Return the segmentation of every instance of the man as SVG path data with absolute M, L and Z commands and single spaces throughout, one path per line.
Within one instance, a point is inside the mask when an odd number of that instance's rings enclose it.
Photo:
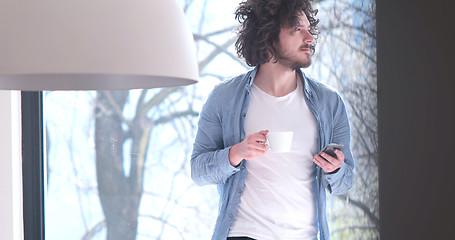
M 305 76 L 300 69 L 310 66 L 314 47 L 318 21 L 314 17 L 315 13 L 309 0 L 248 0 L 241 3 L 236 12 L 236 17 L 242 24 L 236 44 L 237 52 L 254 70 L 219 84 L 211 93 L 201 112 L 191 162 L 193 180 L 200 185 L 217 183 L 220 196 L 219 214 L 212 239 L 330 239 L 326 215 L 326 189 L 333 194 L 344 194 L 352 185 L 354 162 L 350 149 L 350 131 L 345 106 L 340 96 L 334 91 L 322 84 Z M 274 131 L 294 131 L 290 152 L 278 153 L 269 150 L 267 144 L 267 134 Z M 328 143 L 344 144 L 342 151 L 336 150 L 336 158 L 319 151 Z

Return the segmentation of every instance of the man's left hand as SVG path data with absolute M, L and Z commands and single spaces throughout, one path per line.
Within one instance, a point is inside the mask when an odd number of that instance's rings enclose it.
M 321 153 L 321 155 L 317 154 L 315 154 L 313 158 L 313 162 L 323 169 L 325 172 L 330 173 L 335 171 L 340 168 L 345 158 L 343 152 L 337 149 L 334 151 L 337 157 L 335 158 L 324 152 Z

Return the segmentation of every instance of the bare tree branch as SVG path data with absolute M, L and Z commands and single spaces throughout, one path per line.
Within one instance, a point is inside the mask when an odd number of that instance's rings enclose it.
M 370 220 L 375 226 L 377 228 L 379 228 L 379 218 L 372 212 L 368 206 L 360 201 L 351 199 L 346 195 L 337 195 L 337 197 L 343 200 L 347 200 L 348 198 L 348 203 L 353 205 L 359 208 L 367 215 Z
M 143 113 L 148 111 L 143 111 L 145 101 L 144 103 L 144 101 L 148 91 L 148 89 L 143 89 L 137 101 L 136 112 L 136 116 L 140 115 L 140 117 L 142 117 L 146 115 Z
M 173 112 L 167 115 L 161 117 L 155 120 L 147 119 L 143 120 L 142 124 L 141 122 L 142 127 L 147 128 L 152 128 L 158 125 L 168 123 L 168 122 L 180 117 L 190 116 L 197 117 L 199 113 L 193 110 L 189 109 L 188 110 L 177 112 Z
M 242 64 L 243 65 L 245 65 L 245 63 L 244 63 L 236 56 L 228 51 L 227 48 L 232 45 L 232 43 L 227 45 L 219 46 L 218 44 L 211 41 L 207 38 L 204 36 L 202 36 L 194 35 L 196 39 L 205 41 L 206 42 L 215 47 L 215 51 L 217 51 L 213 53 L 217 55 L 220 53 L 224 53 L 234 60 Z M 222 47 L 225 46 L 227 47 Z M 212 60 L 207 60 L 210 61 Z M 235 40 L 234 38 L 233 40 Z
M 376 64 L 376 58 L 371 56 L 369 53 L 364 50 L 363 50 L 344 39 L 337 34 L 331 34 L 331 36 L 337 39 L 348 46 L 351 49 L 361 54 L 375 64 Z
M 195 40 L 199 40 L 200 38 L 207 39 L 210 37 L 211 37 L 233 31 L 238 26 L 231 26 L 229 27 L 223 28 L 219 30 L 214 31 L 209 33 L 203 34 L 205 35 L 197 34 L 193 34 Z
M 182 88 L 183 87 L 172 87 L 168 88 L 164 88 L 158 93 L 150 100 L 148 101 L 140 112 L 144 115 L 154 106 L 158 105 L 160 103 L 167 97 L 171 94 Z
M 91 239 L 105 227 L 106 227 L 106 223 L 104 219 L 100 221 L 87 230 L 83 237 L 82 236 L 81 240 L 89 240 Z
M 131 127 L 132 123 L 131 121 L 126 119 L 123 115 L 122 109 L 117 104 L 113 98 L 110 92 L 108 91 L 103 91 L 103 92 L 106 96 L 108 101 L 112 108 L 120 119 L 121 119 L 122 122 L 126 124 L 130 127 Z
M 331 235 L 333 235 L 339 232 L 340 232 L 348 230 L 374 230 L 377 228 L 373 226 L 346 226 L 346 227 L 334 229 L 335 230 L 331 231 Z
M 185 0 L 184 8 L 183 9 L 185 14 L 186 14 L 188 9 L 191 5 L 193 2 L 193 0 Z
M 153 219 L 159 221 L 164 225 L 162 226 L 169 226 L 174 229 L 175 229 L 178 234 L 179 232 L 179 236 L 180 234 L 181 239 L 185 239 L 183 234 L 181 230 L 177 226 L 170 223 L 165 219 L 156 217 L 157 216 L 149 215 L 140 215 L 143 217 Z M 162 239 L 161 238 L 162 233 L 161 232 L 158 239 Z
M 230 38 L 232 39 L 228 39 L 225 43 L 218 47 L 213 51 L 203 60 L 199 63 L 199 71 L 201 71 L 205 68 L 207 64 L 211 62 L 219 53 L 223 52 L 227 52 L 227 48 L 233 44 L 236 40 L 235 38 Z

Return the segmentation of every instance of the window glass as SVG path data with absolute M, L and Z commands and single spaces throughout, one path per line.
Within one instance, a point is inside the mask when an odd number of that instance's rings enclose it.
M 215 186 L 198 187 L 191 181 L 189 161 L 197 126 L 198 115 L 211 90 L 218 83 L 249 70 L 243 61 L 237 58 L 234 47 L 236 23 L 233 12 L 239 1 L 191 0 L 178 2 L 184 10 L 192 29 L 197 47 L 201 81 L 193 86 L 143 90 L 117 91 L 85 91 L 65 92 L 53 91 L 44 93 L 44 107 L 46 142 L 46 153 L 45 233 L 47 239 L 210 239 L 218 210 L 218 194 Z M 352 149 L 357 161 L 354 186 L 345 196 L 328 196 L 328 208 L 329 224 L 333 239 L 377 239 L 379 235 L 378 212 L 376 76 L 375 21 L 375 4 L 373 0 L 357 1 L 323 0 L 315 3 L 320 21 L 319 28 L 321 33 L 311 67 L 302 70 L 308 75 L 337 89 L 346 102 L 351 123 Z

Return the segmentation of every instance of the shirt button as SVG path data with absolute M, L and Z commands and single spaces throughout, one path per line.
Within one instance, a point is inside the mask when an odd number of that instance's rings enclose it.
M 242 117 L 245 117 L 247 115 L 244 113 L 242 113 Z
M 245 169 L 245 166 L 242 165 L 241 169 Z
M 234 216 L 231 214 L 229 214 L 229 218 L 232 218 Z
M 238 189 L 238 193 L 241 193 L 243 191 L 240 189 Z

